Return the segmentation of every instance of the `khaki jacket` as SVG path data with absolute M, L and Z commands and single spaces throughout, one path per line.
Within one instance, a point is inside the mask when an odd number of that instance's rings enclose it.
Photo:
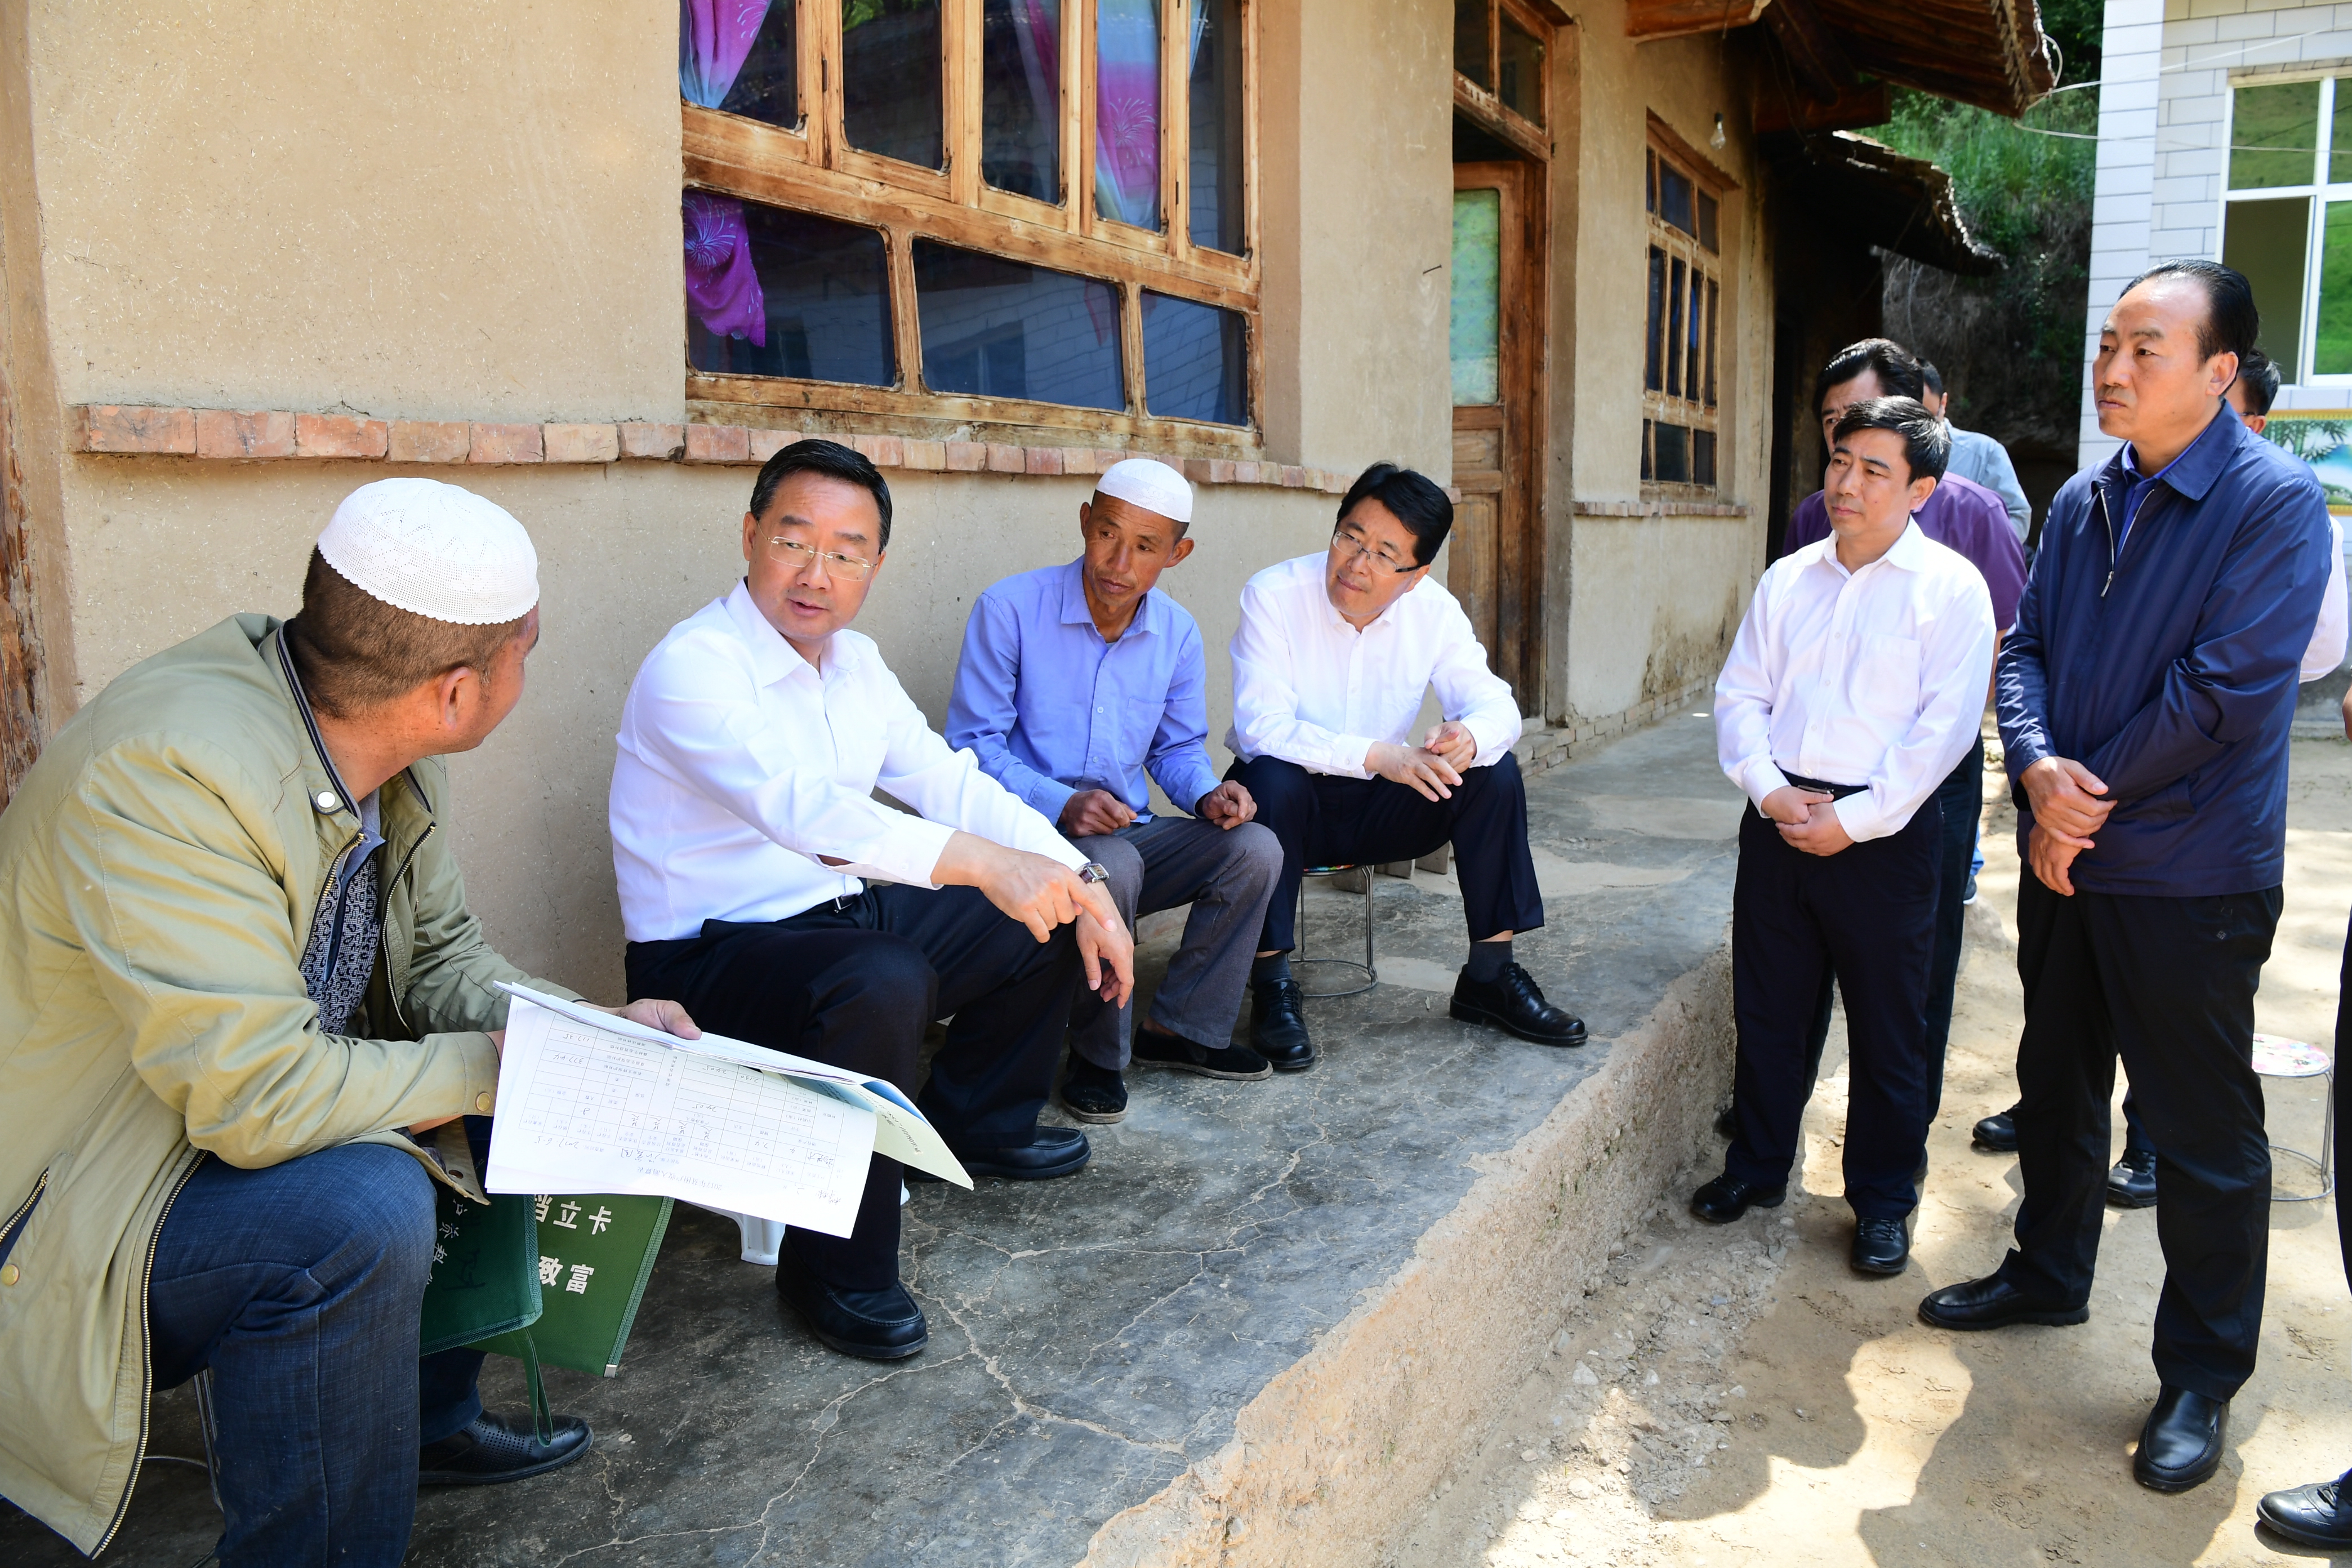
M 297 966 L 330 868 L 361 829 L 327 768 L 283 670 L 275 619 L 242 615 L 149 659 L 120 677 L 52 741 L 0 819 L 0 1230 L 21 1226 L 0 1281 L 0 1493 L 94 1555 L 120 1524 L 144 1449 L 150 1394 L 146 1294 L 154 1243 L 173 1198 L 205 1155 L 257 1169 L 349 1142 L 381 1142 L 415 1154 L 439 1180 L 470 1189 L 473 1175 L 397 1131 L 418 1121 L 493 1110 L 499 1059 L 485 1031 L 503 1025 L 507 1002 L 492 983 L 529 979 L 487 948 L 436 810 L 446 803 L 446 769 L 436 759 L 415 765 L 380 791 L 384 936 L 359 1037 L 323 1034 Z

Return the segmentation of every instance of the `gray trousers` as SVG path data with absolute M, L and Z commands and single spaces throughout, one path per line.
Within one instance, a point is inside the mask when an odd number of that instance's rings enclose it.
M 1150 1016 L 1157 1026 L 1206 1047 L 1221 1049 L 1229 1044 L 1283 854 L 1274 833 L 1253 821 L 1228 831 L 1201 819 L 1171 816 L 1129 826 L 1113 835 L 1077 837 L 1071 841 L 1079 851 L 1107 868 L 1114 903 L 1131 931 L 1139 916 L 1191 903 L 1181 946 L 1153 999 Z M 1068 1016 L 1073 1048 L 1084 1059 L 1104 1068 L 1123 1071 L 1130 1059 L 1132 1005 L 1113 1009 L 1082 984 Z

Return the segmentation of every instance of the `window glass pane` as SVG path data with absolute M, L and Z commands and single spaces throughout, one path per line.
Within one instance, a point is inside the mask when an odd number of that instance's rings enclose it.
M 1705 341 L 1706 364 L 1704 401 L 1707 407 L 1714 408 L 1717 403 L 1717 363 L 1718 352 L 1719 315 L 1719 288 L 1717 280 L 1709 279 L 1706 284 L 1706 326 Z
M 1190 237 L 1193 245 L 1237 255 L 1245 251 L 1242 50 L 1244 43 L 1238 0 L 1196 0 L 1192 15 L 1190 94 Z
M 1704 342 L 1706 287 L 1702 274 L 1694 267 L 1690 279 L 1690 291 L 1685 342 L 1687 361 L 1684 383 L 1687 395 L 1695 401 L 1701 397 L 1705 365 L 1703 354 Z
M 2284 384 L 2299 382 L 2299 350 L 2304 319 L 2311 200 L 2298 197 L 2230 202 L 2227 206 L 2222 261 L 2248 278 L 2260 320 L 2259 344 L 2276 364 Z M 2342 207 L 2331 205 L 2331 226 Z
M 1492 0 L 1454 0 L 1454 67 L 1458 72 L 1480 87 L 1492 91 L 1494 84 L 1488 66 L 1488 44 Z
M 917 238 L 912 248 L 925 383 L 932 392 L 1025 399 L 1104 409 L 1123 409 L 1118 290 L 1109 284 Z
M 681 96 L 690 102 L 795 130 L 800 125 L 794 0 L 680 0 L 679 73 Z
M 1645 481 L 1654 479 L 1654 465 L 1652 452 L 1654 427 L 1652 422 L 1644 419 L 1643 428 L 1643 440 L 1640 468 L 1640 478 Z
M 2313 81 L 2236 88 L 2235 91 L 2229 172 L 2230 187 L 2241 189 L 2310 184 L 2315 177 L 2319 82 Z
M 1499 97 L 1506 107 L 1538 125 L 1544 123 L 1544 45 L 1506 13 L 1500 23 Z
M 1711 487 L 1717 483 L 1716 464 L 1716 435 L 1711 431 L 1695 430 L 1692 434 L 1692 483 Z
M 1671 259 L 1671 280 L 1668 290 L 1669 326 L 1665 335 L 1666 392 L 1670 396 L 1682 396 L 1684 390 L 1682 342 L 1684 332 L 1686 268 L 1684 260 L 1677 257 Z
M 1694 214 L 1695 187 L 1692 181 L 1670 163 L 1661 160 L 1658 215 L 1664 221 L 1685 233 L 1696 236 L 1696 228 Z
M 1653 246 L 1648 254 L 1648 300 L 1643 386 L 1648 391 L 1663 390 L 1662 360 L 1662 343 L 1664 335 L 1666 284 L 1665 258 L 1662 250 Z
M 2318 375 L 2352 374 L 2352 203 L 2329 203 L 2326 213 L 2312 369 Z
M 2334 109 L 2332 119 L 2328 178 L 2331 183 L 2352 183 L 2352 78 L 2338 78 L 2336 82 Z
M 1240 312 L 1144 290 L 1142 296 L 1147 411 L 1154 416 L 1238 426 L 1247 423 L 1245 325 Z
M 1654 150 L 1649 150 L 1646 155 L 1646 179 L 1645 209 L 1654 215 L 1657 209 L 1658 161 Z
M 927 168 L 939 169 L 943 162 L 943 106 L 940 0 L 842 0 L 845 136 L 851 146 Z
M 1713 196 L 1702 192 L 1697 195 L 1697 237 L 1704 247 L 1711 252 L 1719 252 L 1718 204 Z
M 1061 174 L 1058 162 L 1061 111 L 1059 96 L 1061 0 L 984 0 L 982 28 L 982 176 L 992 187 L 1055 204 L 1061 200 Z
M 1684 426 L 1658 422 L 1654 427 L 1654 478 L 1660 482 L 1690 482 L 1689 430 Z
M 1160 22 L 1158 0 L 1097 0 L 1096 204 L 1100 216 L 1155 231 L 1160 227 Z
M 1458 405 L 1492 405 L 1499 400 L 1499 191 L 1473 189 L 1454 192 L 1452 253 L 1449 338 L 1453 404 Z
M 706 192 L 688 191 L 682 200 L 689 364 L 707 373 L 808 378 L 874 385 L 889 385 L 896 378 L 883 237 L 875 230 Z

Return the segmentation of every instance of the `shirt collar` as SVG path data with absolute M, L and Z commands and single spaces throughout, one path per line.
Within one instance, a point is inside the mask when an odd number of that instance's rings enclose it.
M 1915 512 L 1903 531 L 1878 561 L 1914 573 L 1923 570 L 1928 541 L 1918 522 Z M 1807 563 L 1825 563 L 1843 573 L 1846 571 L 1835 556 L 1838 537 L 1833 531 L 1824 538 L 1802 548 L 1812 552 L 1812 561 Z
M 826 672 L 813 668 L 771 624 L 750 595 L 747 580 L 740 580 L 724 601 L 724 606 L 740 637 L 752 651 L 756 677 L 761 686 L 775 684 L 803 669 L 822 679 Z M 854 665 L 847 641 L 836 635 L 830 647 L 829 668 L 845 671 Z
M 1060 577 L 1060 620 L 1063 625 L 1094 625 L 1093 613 L 1086 598 L 1083 580 L 1084 556 L 1066 565 Z M 1153 634 L 1160 631 L 1163 614 L 1156 587 L 1145 595 L 1121 639 L 1135 634 Z
M 2215 436 L 2216 426 L 2227 425 L 2231 429 L 2243 433 L 2243 426 L 2225 402 L 2219 402 L 2212 417 L 2185 450 L 2154 475 L 2144 475 L 2138 466 L 2135 446 L 2126 441 L 2118 454 L 2122 473 L 2134 487 L 2148 479 L 2160 479 L 2190 500 L 2202 500 L 2237 447 L 2227 432 Z

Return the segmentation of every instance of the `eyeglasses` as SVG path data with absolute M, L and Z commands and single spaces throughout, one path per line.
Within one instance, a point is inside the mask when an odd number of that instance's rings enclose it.
M 795 574 L 807 569 L 822 559 L 829 572 L 854 580 L 865 580 L 876 565 L 874 562 L 842 553 L 818 551 L 807 544 L 780 536 L 767 539 L 765 549 L 768 557 Z
M 1331 548 L 1346 561 L 1365 556 L 1391 574 L 1403 574 L 1418 569 L 1418 563 L 1399 563 L 1395 559 L 1374 549 L 1360 534 L 1349 530 L 1343 529 L 1335 532 Z

